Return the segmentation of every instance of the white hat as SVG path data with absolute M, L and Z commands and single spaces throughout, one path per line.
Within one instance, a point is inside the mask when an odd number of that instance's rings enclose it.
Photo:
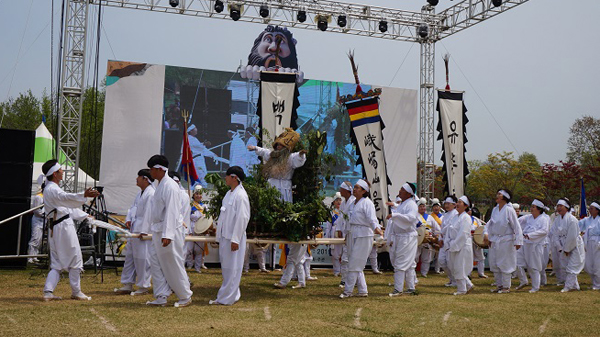
M 520 210 L 520 205 L 517 203 L 512 203 L 512 207 L 516 210 Z
M 187 127 L 187 132 L 189 132 L 197 128 L 196 127 L 194 124 L 190 124 L 188 128 Z
M 437 198 L 433 198 L 432 200 L 431 198 L 432 206 L 438 204 L 436 205 L 441 205 L 439 199 Z
M 197 183 L 194 187 L 193 193 L 195 194 L 198 193 L 202 193 L 202 189 L 203 189 L 202 185 L 198 184 Z
M 417 204 L 418 205 L 426 205 L 427 201 L 426 202 L 426 198 L 422 197 L 423 198 L 420 198 Z
M 334 198 L 334 201 L 338 199 L 343 199 L 343 198 L 340 192 L 336 192 L 336 195 L 335 193 L 333 200 Z

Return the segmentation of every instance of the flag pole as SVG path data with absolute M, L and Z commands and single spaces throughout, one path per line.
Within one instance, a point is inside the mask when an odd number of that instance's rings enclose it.
M 188 195 L 191 199 L 191 190 L 190 186 L 191 184 L 189 170 L 190 170 L 188 160 L 190 158 L 187 158 L 188 152 L 184 145 L 183 149 L 184 148 L 182 156 L 184 157 L 185 166 L 184 170 L 187 177 L 188 187 L 187 186 Z M 186 142 L 187 132 L 187 118 L 188 120 L 190 114 L 188 110 L 182 109 L 181 113 L 184 121 L 183 134 L 183 142 Z

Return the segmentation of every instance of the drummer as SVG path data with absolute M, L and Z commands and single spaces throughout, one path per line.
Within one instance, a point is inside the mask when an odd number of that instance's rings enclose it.
M 201 269 L 207 269 L 204 263 L 204 256 L 208 254 L 208 247 L 207 243 L 203 243 L 191 241 L 187 241 L 185 244 L 185 263 L 187 268 L 194 268 L 196 272 L 201 273 Z M 205 218 L 205 206 L 202 199 L 203 187 L 198 183 L 194 188 L 194 192 L 192 196 L 191 205 L 190 225 L 186 234 L 194 236 L 199 234 L 196 231 L 196 223 L 200 220 Z
M 473 258 L 474 262 L 477 262 L 477 269 L 479 278 L 489 278 L 485 274 L 485 256 L 482 247 L 475 243 L 473 239 Z M 467 212 L 471 215 L 472 223 L 472 234 L 476 230 L 483 225 L 480 219 L 481 215 L 477 207 L 473 207 Z
M 415 263 L 417 263 L 421 260 L 420 270 L 421 276 L 427 278 L 427 274 L 429 270 L 431 262 L 433 258 L 434 252 L 433 246 L 429 242 L 427 238 L 422 244 L 418 246 L 416 255 L 415 259 Z M 425 198 L 421 198 L 417 204 L 418 206 L 418 219 L 421 225 L 426 228 L 426 238 L 433 236 L 434 229 L 433 229 L 431 220 L 429 221 L 430 216 L 426 212 L 427 207 Z

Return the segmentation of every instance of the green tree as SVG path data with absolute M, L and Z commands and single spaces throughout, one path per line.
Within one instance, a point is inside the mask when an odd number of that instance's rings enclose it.
M 42 105 L 40 100 L 34 96 L 30 89 L 25 93 L 20 93 L 16 99 L 10 98 L 5 102 L 0 103 L 0 108 L 3 115 L 3 121 L 1 126 L 4 128 L 24 130 L 35 130 L 42 120 Z
M 592 166 L 600 164 L 600 119 L 585 115 L 583 117 L 576 119 L 572 126 L 570 128 L 570 135 L 568 141 L 567 161 L 573 162 L 585 166 Z

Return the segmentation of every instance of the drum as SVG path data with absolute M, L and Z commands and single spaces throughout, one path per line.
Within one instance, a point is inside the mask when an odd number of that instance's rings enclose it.
M 473 240 L 479 247 L 484 248 L 488 248 L 488 245 L 485 244 L 484 237 L 484 228 L 486 228 L 482 225 L 478 227 L 477 227 L 473 233 Z
M 194 229 L 194 234 L 199 235 L 203 234 L 207 231 L 209 230 L 213 223 L 213 218 L 211 217 L 203 217 L 199 219 L 195 222 Z
M 418 245 L 421 245 L 423 242 L 425 238 L 426 234 L 426 227 L 424 226 L 419 226 L 421 227 L 417 227 L 418 239 Z

